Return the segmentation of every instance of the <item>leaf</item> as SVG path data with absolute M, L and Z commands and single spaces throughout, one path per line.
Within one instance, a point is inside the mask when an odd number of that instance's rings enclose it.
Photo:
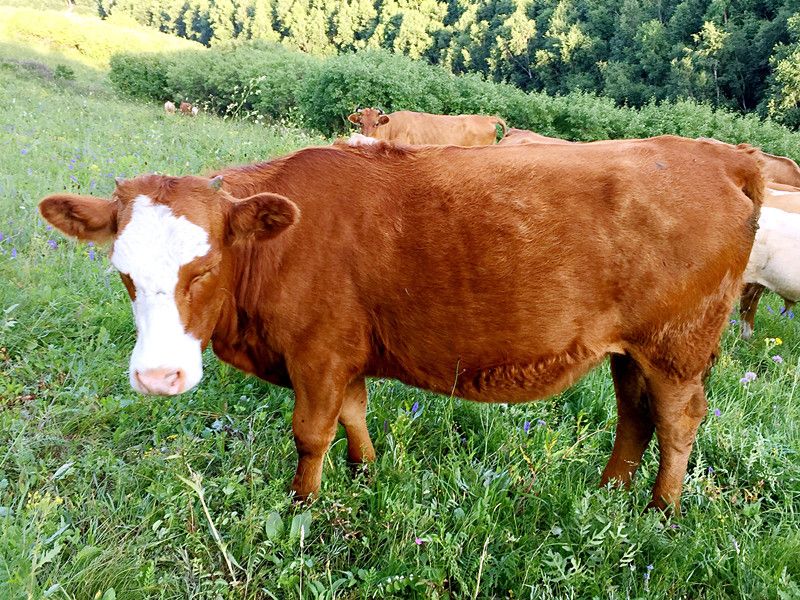
M 109 588 L 103 595 L 101 600 L 116 600 L 116 596 L 115 589 L 113 588 Z
M 280 515 L 277 511 L 271 511 L 267 517 L 265 524 L 265 532 L 267 537 L 270 541 L 274 541 L 278 539 L 283 531 L 284 525 Z
M 291 523 L 290 532 L 290 538 L 292 539 L 300 537 L 301 529 L 303 530 L 303 537 L 308 539 L 311 522 L 311 515 L 310 511 L 305 511 L 294 516 Z
M 53 480 L 57 480 L 69 473 L 75 462 L 71 461 L 64 464 L 56 470 L 52 477 Z

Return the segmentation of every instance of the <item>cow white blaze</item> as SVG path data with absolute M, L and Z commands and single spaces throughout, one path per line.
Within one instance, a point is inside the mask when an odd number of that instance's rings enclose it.
M 168 206 L 156 204 L 146 194 L 134 198 L 131 219 L 118 236 L 113 246 L 112 263 L 120 272 L 129 275 L 136 289 L 133 310 L 137 333 L 137 340 L 131 357 L 129 374 L 131 386 L 141 393 L 169 395 L 183 392 L 197 384 L 202 376 L 201 341 L 188 332 L 181 320 L 176 301 L 175 292 L 181 267 L 208 253 L 210 247 L 206 230 L 183 217 L 176 217 Z

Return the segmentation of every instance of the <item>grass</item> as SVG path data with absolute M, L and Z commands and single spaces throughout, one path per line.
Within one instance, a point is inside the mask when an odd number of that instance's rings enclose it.
M 350 472 L 341 431 L 326 461 L 321 497 L 309 506 L 293 506 L 286 492 L 296 463 L 290 425 L 292 393 L 243 375 L 206 354 L 204 381 L 191 393 L 170 400 L 141 397 L 128 388 L 125 371 L 135 334 L 123 285 L 110 270 L 104 249 L 70 243 L 46 228 L 34 209 L 40 197 L 62 190 L 108 195 L 115 177 L 155 170 L 172 174 L 198 173 L 224 165 L 263 159 L 320 141 L 294 129 L 269 129 L 248 123 L 164 115 L 162 108 L 82 93 L 80 77 L 68 86 L 6 63 L 0 67 L 2 154 L 0 174 L 0 510 L 0 598 L 162 598 L 776 598 L 800 598 L 800 405 L 798 398 L 800 343 L 797 320 L 779 316 L 774 298 L 761 305 L 754 342 L 741 342 L 734 326 L 724 335 L 722 355 L 708 384 L 711 412 L 701 427 L 684 490 L 684 517 L 672 520 L 644 511 L 658 464 L 652 447 L 631 492 L 596 488 L 610 450 L 615 419 L 613 388 L 605 365 L 553 400 L 501 409 L 430 394 L 387 380 L 371 380 L 368 421 L 379 459 L 368 471 Z M 750 384 L 739 383 L 747 370 L 758 374 Z

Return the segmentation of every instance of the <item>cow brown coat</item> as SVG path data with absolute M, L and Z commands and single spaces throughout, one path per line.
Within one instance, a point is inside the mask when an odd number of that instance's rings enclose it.
M 497 137 L 497 124 L 501 127 L 503 137 L 506 131 L 506 122 L 497 116 L 471 115 L 441 115 L 409 111 L 398 111 L 387 115 L 378 109 L 366 108 L 348 116 L 348 120 L 353 123 L 359 125 L 360 133 L 369 137 L 403 144 L 420 145 L 448 145 L 477 146 L 494 144 Z
M 122 228 L 130 199 L 143 192 L 209 231 L 213 254 L 198 260 L 216 265 L 197 283 L 189 283 L 199 267 L 187 264 L 176 291 L 184 324 L 225 361 L 269 381 L 295 388 L 293 427 L 299 459 L 292 487 L 301 498 L 319 489 L 323 459 L 340 421 L 346 428 L 350 460 L 371 460 L 375 455 L 366 425 L 366 376 L 393 377 L 422 388 L 480 401 L 525 401 L 558 393 L 610 355 L 619 415 L 614 449 L 600 481 L 629 483 L 655 430 L 661 455 L 651 506 L 677 505 L 695 433 L 707 407 L 702 383 L 740 286 L 754 233 L 764 183 L 752 151 L 674 137 L 559 146 L 402 148 L 389 145 L 311 148 L 263 164 L 222 170 L 223 191 L 203 179 L 144 176 L 120 185 L 108 210 L 83 197 L 59 194 L 41 202 L 44 217 L 66 232 L 87 239 L 107 239 Z

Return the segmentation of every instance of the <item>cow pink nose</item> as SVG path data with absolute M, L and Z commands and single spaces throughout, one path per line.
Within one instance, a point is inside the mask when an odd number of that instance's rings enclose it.
M 185 372 L 180 369 L 159 368 L 142 371 L 135 371 L 136 380 L 147 394 L 158 395 L 174 395 L 179 394 L 184 391 L 186 381 Z

